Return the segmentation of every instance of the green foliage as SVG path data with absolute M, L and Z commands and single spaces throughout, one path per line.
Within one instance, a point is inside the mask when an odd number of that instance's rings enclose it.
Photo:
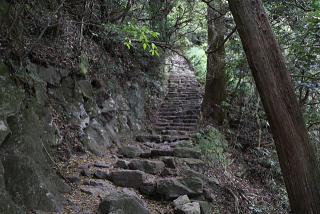
M 80 60 L 79 67 L 84 74 L 85 74 L 89 71 L 87 70 L 88 64 L 88 59 L 87 57 L 83 52 L 80 57 Z
M 152 31 L 146 27 L 142 26 L 140 27 L 131 22 L 128 22 L 128 23 L 124 25 L 106 24 L 104 26 L 106 31 L 108 31 L 108 34 L 113 34 L 115 33 L 119 35 L 123 38 L 124 38 L 123 44 L 129 49 L 133 46 L 133 42 L 140 43 L 142 46 L 144 50 L 147 50 L 153 55 L 151 56 L 155 55 L 159 56 L 158 49 L 158 48 L 153 41 L 153 40 L 158 38 L 160 34 L 157 32 Z
M 191 46 L 191 47 L 187 49 L 184 53 L 191 63 L 193 68 L 194 68 L 195 74 L 200 83 L 204 86 L 206 78 L 207 57 L 204 48 L 197 46 Z
M 228 167 L 231 163 L 230 156 L 231 156 L 227 151 L 228 146 L 228 142 L 225 139 L 224 135 L 219 132 L 218 130 L 213 127 L 208 125 L 208 126 L 201 130 L 195 135 L 194 142 L 201 151 L 202 155 L 203 153 L 203 158 L 207 160 L 211 164 L 221 164 L 226 171 Z
M 306 14 L 307 16 L 305 20 L 312 23 L 316 24 L 320 23 L 320 0 L 313 0 L 311 6 L 314 10 L 315 11 L 309 12 Z

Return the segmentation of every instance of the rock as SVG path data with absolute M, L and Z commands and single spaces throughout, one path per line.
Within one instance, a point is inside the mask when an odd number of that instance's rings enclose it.
M 66 179 L 67 180 L 71 183 L 78 184 L 80 184 L 80 177 L 78 176 L 67 176 Z
M 94 164 L 95 167 L 105 168 L 109 168 L 111 164 L 104 161 L 96 161 Z
M 213 212 L 212 206 L 206 201 L 198 201 L 198 202 L 200 206 L 201 214 L 212 214 Z
M 109 178 L 115 185 L 123 187 L 129 187 L 138 188 L 145 182 L 146 178 L 146 176 L 144 172 L 137 170 L 117 170 L 110 172 Z
M 199 159 L 189 158 L 176 158 L 175 161 L 177 165 L 182 166 L 187 166 L 196 171 L 201 172 L 203 170 L 204 166 L 205 165 L 203 161 Z
M 140 155 L 143 151 L 142 150 L 139 146 L 128 145 L 126 146 L 121 146 L 119 149 L 118 153 L 124 156 L 125 157 L 130 158 L 134 158 L 140 156 Z
M 109 177 L 109 170 L 96 170 L 95 174 L 94 172 L 94 177 L 101 179 L 108 179 Z
M 156 186 L 155 184 L 151 182 L 146 182 L 148 183 L 145 183 L 141 186 L 140 186 L 139 190 L 142 194 L 150 196 L 154 196 L 156 191 Z
M 177 170 L 169 168 L 165 168 L 161 173 L 161 176 L 164 177 L 173 176 L 177 176 Z
M 7 116 L 11 116 L 13 115 L 19 111 L 21 106 L 24 99 L 23 93 L 22 92 L 10 78 L 9 74 L 10 74 L 9 70 L 8 69 L 3 63 L 1 59 L 0 60 L 0 86 L 1 84 L 0 91 L 0 120 L 4 120 Z
M 142 136 L 137 136 L 136 139 L 138 142 L 151 142 L 160 143 L 161 141 L 161 136 L 157 135 L 144 135 L 146 136 L 140 135 Z
M 119 160 L 115 163 L 114 167 L 117 168 L 128 169 L 129 168 L 128 164 L 129 166 L 129 162 L 125 160 Z
M 52 85 L 59 85 L 61 78 L 59 70 L 54 67 L 49 66 L 48 68 L 44 67 L 40 65 L 33 65 L 37 67 L 36 69 L 38 70 L 38 74 L 41 79 L 42 80 Z
M 151 151 L 146 151 L 140 154 L 141 159 L 142 158 L 152 158 L 153 157 L 151 153 Z
M 91 172 L 90 172 L 88 167 L 83 167 L 80 172 L 80 175 L 83 176 L 87 177 L 91 177 Z
M 89 80 L 80 80 L 76 82 L 76 86 L 80 93 L 85 97 L 92 100 L 94 99 L 94 95 L 93 91 L 92 86 Z
M 10 196 L 5 188 L 4 169 L 0 160 L 0 213 L 2 213 L 7 214 L 5 213 L 12 214 L 20 214 L 24 213 L 12 200 Z
M 152 150 L 151 151 L 151 155 L 152 157 L 161 156 L 173 156 L 174 154 L 172 150 L 162 149 L 154 149 Z
M 185 204 L 188 203 L 190 203 L 191 202 L 187 195 L 184 195 L 179 197 L 173 201 L 173 206 L 176 208 L 180 207 Z
M 3 141 L 4 143 L 5 138 L 9 135 L 11 131 L 8 126 L 5 119 L 2 119 L 1 121 L 1 115 L 0 118 L 0 147 Z
M 203 183 L 201 179 L 188 177 L 189 178 L 171 178 L 161 179 L 157 181 L 157 193 L 161 195 L 164 199 L 168 200 L 176 198 L 182 195 L 195 196 L 199 195 L 203 193 Z
M 199 159 L 201 158 L 201 154 L 200 150 L 194 148 L 184 147 L 177 147 L 173 149 L 174 156 L 184 158 L 194 158 Z
M 109 213 L 120 214 L 151 214 L 151 213 L 144 205 L 143 201 L 137 197 L 133 195 L 125 193 L 119 192 L 115 193 L 112 193 L 104 198 L 101 202 L 99 206 L 99 211 L 102 213 L 111 214 Z
M 174 144 L 175 147 L 185 147 L 192 148 L 195 146 L 193 145 L 191 140 L 181 140 L 183 141 L 179 141 L 175 143 Z
M 85 185 L 94 186 L 99 186 L 104 187 L 109 185 L 103 180 L 97 180 L 89 179 L 91 180 L 86 180 L 82 183 Z
M 194 202 L 190 203 L 187 203 L 183 205 L 182 206 L 175 209 L 174 212 L 176 214 L 201 214 L 200 206 L 198 202 Z
M 87 135 L 87 139 L 85 140 L 84 141 L 84 145 L 92 152 L 97 155 L 102 156 L 107 149 L 111 147 L 112 143 L 112 141 L 110 133 L 97 119 L 92 119 L 84 130 L 84 131 Z
M 95 213 L 89 210 L 85 210 L 83 211 L 82 211 L 78 214 L 93 214 Z
M 144 160 L 136 159 L 130 161 L 129 166 L 130 169 L 143 171 L 150 174 L 157 174 L 161 173 L 165 166 L 165 164 L 161 161 L 156 161 Z
M 13 116 L 13 109 L 7 105 L 15 100 L 14 93 L 10 95 L 12 100 L 3 107 L 2 104 L 2 91 L 0 88 L 0 112 L 11 112 L 8 123 L 11 130 L 10 138 L 6 138 L 5 143 L 1 145 L 1 153 L 0 157 L 3 164 L 4 171 L 5 189 L 9 194 L 11 199 L 17 203 L 17 205 L 29 210 L 60 211 L 62 207 L 63 197 L 62 193 L 70 191 L 70 187 L 65 184 L 57 175 L 53 167 L 46 149 L 50 151 L 50 144 L 55 138 L 53 133 L 47 128 L 51 118 L 47 108 L 38 105 L 35 98 L 30 98 L 22 104 L 19 115 Z M 1 88 L 4 86 L 0 79 Z M 16 89 L 16 93 L 20 90 Z M 41 113 L 41 117 L 37 113 Z M 0 201 L 4 200 L 1 197 Z M 17 108 L 18 106 L 13 107 Z
M 13 200 L 19 200 L 29 208 L 38 209 L 44 211 L 54 211 L 58 212 L 61 210 L 63 198 L 60 194 L 69 190 L 66 186 L 59 186 L 56 179 L 54 174 L 47 174 L 49 175 L 42 174 L 44 169 L 39 169 L 39 166 L 29 157 L 24 156 L 21 154 L 16 155 L 12 154 L 10 156 L 6 157 L 3 163 L 5 174 L 6 185 L 6 189 L 10 194 L 11 199 L 13 196 Z M 7 199 L 2 199 L 2 195 L 0 204 Z M 7 200 L 8 204 L 4 206 L 10 206 L 10 201 Z M 50 178 L 45 179 L 48 176 L 53 176 L 49 179 Z M 11 208 L 15 209 L 15 204 Z
M 88 186 L 84 186 L 86 187 L 82 187 L 81 186 L 80 191 L 89 195 L 96 196 L 101 197 L 99 198 L 104 198 L 106 196 L 110 193 L 110 189 L 106 187 L 100 187 Z M 113 191 L 115 191 L 114 189 Z
M 144 107 L 145 101 L 143 96 L 143 92 L 140 87 L 137 83 L 133 83 L 129 89 L 126 94 L 126 96 L 130 109 L 135 117 L 136 118 L 144 118 L 145 114 Z
M 166 167 L 171 168 L 176 168 L 174 158 L 172 157 L 161 157 L 160 160 L 164 162 Z

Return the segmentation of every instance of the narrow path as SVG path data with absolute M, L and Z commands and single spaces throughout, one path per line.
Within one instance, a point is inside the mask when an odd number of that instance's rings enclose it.
M 87 157 L 83 158 L 85 165 L 78 168 L 82 176 L 79 179 L 69 176 L 77 186 L 72 194 L 67 196 L 72 203 L 66 209 L 65 213 L 77 213 L 88 214 L 99 213 L 114 214 L 118 213 L 131 214 L 167 214 L 174 213 L 213 214 L 208 201 L 212 200 L 210 192 L 211 181 L 203 175 L 205 164 L 200 158 L 202 154 L 194 146 L 190 140 L 190 134 L 193 134 L 197 127 L 197 121 L 200 116 L 200 105 L 201 99 L 198 83 L 193 73 L 189 68 L 183 58 L 174 55 L 173 59 L 174 65 L 170 73 L 168 93 L 158 112 L 158 116 L 153 125 L 158 134 L 152 135 L 139 135 L 135 143 L 124 145 L 114 151 L 111 151 L 102 158 L 93 157 L 89 162 Z M 172 202 L 179 197 L 182 199 L 173 205 Z
M 137 141 L 153 141 L 160 142 L 181 140 L 185 139 L 189 139 L 189 135 L 193 133 L 196 129 L 198 120 L 200 116 L 201 95 L 198 81 L 197 81 L 193 71 L 189 67 L 186 61 L 181 56 L 176 55 L 172 58 L 173 66 L 170 72 L 168 88 L 168 92 L 159 110 L 157 118 L 153 126 L 158 135 L 137 136 Z

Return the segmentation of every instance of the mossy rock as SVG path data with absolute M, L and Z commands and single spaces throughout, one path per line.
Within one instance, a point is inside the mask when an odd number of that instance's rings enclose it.
M 5 185 L 4 173 L 4 169 L 1 160 L 0 163 L 0 213 L 3 214 L 21 214 L 23 213 L 21 209 L 13 202 L 10 196 L 6 190 Z
M 5 117 L 12 115 L 14 115 L 19 110 L 24 97 L 22 91 L 15 84 L 10 78 L 8 69 L 3 63 L 0 58 L 0 86 L 1 84 L 0 91 L 0 117 L 1 115 Z

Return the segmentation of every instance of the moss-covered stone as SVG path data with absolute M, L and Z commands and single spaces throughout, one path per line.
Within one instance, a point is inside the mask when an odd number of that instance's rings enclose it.
M 21 105 L 23 99 L 23 95 L 22 90 L 19 89 L 10 78 L 9 76 L 9 72 L 7 68 L 0 59 L 0 86 L 1 84 L 0 91 L 0 116 L 2 116 L 6 117 L 15 114 L 19 109 Z
M 4 170 L 1 160 L 0 163 L 0 213 L 3 214 L 18 214 L 23 213 L 21 209 L 13 202 L 5 188 L 4 171 Z
M 0 115 L 0 147 L 2 143 L 9 134 L 11 132 L 9 127 L 8 126 L 5 118 L 2 118 Z
M 4 168 L 4 176 L 6 187 L 6 189 L 15 203 L 28 209 L 34 209 L 46 211 L 59 211 L 62 207 L 62 192 L 68 190 L 67 186 L 61 181 L 53 170 L 52 165 L 48 151 L 47 144 L 49 140 L 52 136 L 44 131 L 42 124 L 47 122 L 46 117 L 40 118 L 45 121 L 40 120 L 38 115 L 35 110 L 39 111 L 44 106 L 39 106 L 35 99 L 33 101 L 24 103 L 25 107 L 21 109 L 20 115 L 16 117 L 10 117 L 8 124 L 12 132 L 11 136 L 3 143 L 0 152 L 4 154 L 1 158 Z

